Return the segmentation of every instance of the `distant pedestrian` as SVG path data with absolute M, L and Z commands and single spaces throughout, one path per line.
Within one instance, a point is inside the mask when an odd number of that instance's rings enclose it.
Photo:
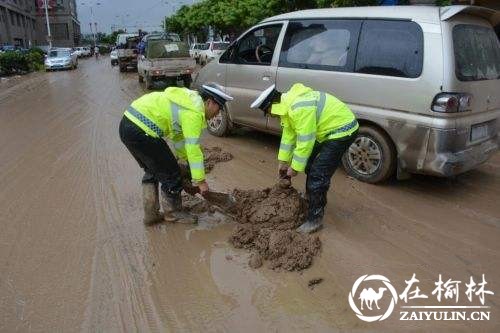
M 99 47 L 96 45 L 94 48 L 94 53 L 96 60 L 98 59 L 99 55 Z

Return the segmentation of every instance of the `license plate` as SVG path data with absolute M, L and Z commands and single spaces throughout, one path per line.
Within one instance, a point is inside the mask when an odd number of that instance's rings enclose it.
M 470 140 L 472 141 L 476 141 L 487 137 L 488 135 L 488 123 L 484 123 L 480 124 L 474 125 L 471 127 L 471 131 Z

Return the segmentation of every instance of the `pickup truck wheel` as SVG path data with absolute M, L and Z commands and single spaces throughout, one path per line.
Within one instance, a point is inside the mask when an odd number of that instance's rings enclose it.
M 146 75 L 145 79 L 146 85 L 146 89 L 151 90 L 153 88 L 153 84 L 152 80 L 150 76 Z
M 224 107 L 219 113 L 218 115 L 211 119 L 207 121 L 207 128 L 210 134 L 221 137 L 229 134 L 232 127 L 232 123 L 230 119 L 226 108 Z
M 184 87 L 189 88 L 190 88 L 192 82 L 192 78 L 191 75 L 184 75 L 183 77 L 183 81 Z
M 356 139 L 343 156 L 342 163 L 347 173 L 358 180 L 369 183 L 379 183 L 385 181 L 395 173 L 397 153 L 394 145 L 391 139 L 382 131 L 372 126 L 361 126 Z

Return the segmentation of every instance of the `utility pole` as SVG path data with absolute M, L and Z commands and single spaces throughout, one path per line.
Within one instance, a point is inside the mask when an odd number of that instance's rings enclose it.
M 45 15 L 47 28 L 48 36 L 47 34 L 47 39 L 49 43 L 49 49 L 53 48 L 52 47 L 52 39 L 50 27 L 49 21 L 48 10 L 48 1 L 50 0 L 43 0 L 44 2 Z
M 95 27 L 97 31 L 97 23 L 95 21 L 94 17 L 93 10 L 92 6 L 90 6 L 91 14 L 91 19 L 94 20 L 95 26 Z M 93 33 L 94 46 L 98 45 L 96 43 L 96 31 L 95 31 Z M 92 31 L 92 21 L 90 24 L 91 28 L 91 33 Z
M 94 22 L 96 37 L 97 35 L 96 40 L 95 44 L 96 43 L 100 40 L 99 39 L 98 26 L 97 22 Z

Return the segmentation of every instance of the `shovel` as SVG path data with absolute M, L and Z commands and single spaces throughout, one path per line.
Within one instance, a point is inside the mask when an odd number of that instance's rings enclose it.
M 231 194 L 209 191 L 202 195 L 203 198 L 212 204 L 221 208 L 228 210 L 234 206 L 235 202 L 234 198 Z M 186 192 L 192 195 L 195 195 L 199 193 L 199 188 L 190 184 L 184 183 L 183 187 Z

